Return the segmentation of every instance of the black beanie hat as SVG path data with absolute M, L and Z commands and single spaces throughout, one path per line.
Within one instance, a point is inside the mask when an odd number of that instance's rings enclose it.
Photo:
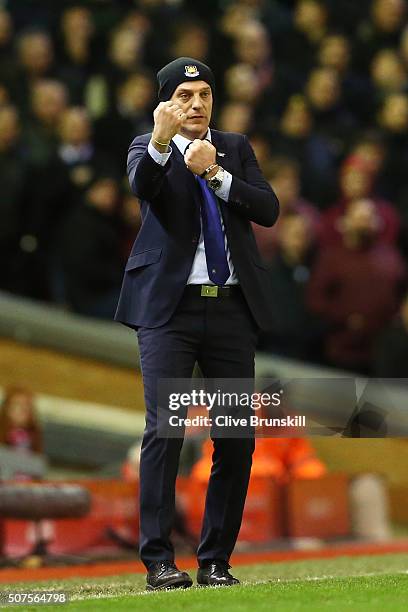
M 210 68 L 205 64 L 192 58 L 186 57 L 181 57 L 171 62 L 165 66 L 157 73 L 157 77 L 159 86 L 158 97 L 160 101 L 165 101 L 169 100 L 177 87 L 184 82 L 202 80 L 209 84 L 214 94 L 215 85 L 214 76 Z

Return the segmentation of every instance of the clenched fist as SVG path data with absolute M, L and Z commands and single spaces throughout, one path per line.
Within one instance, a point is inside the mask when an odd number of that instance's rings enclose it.
M 189 146 L 184 157 L 185 163 L 188 169 L 197 175 L 201 175 L 210 165 L 215 163 L 216 157 L 216 148 L 207 140 L 195 139 Z
M 153 146 L 159 150 L 164 149 L 154 141 L 156 141 L 163 143 L 168 143 L 179 130 L 182 124 L 187 119 L 185 114 L 178 104 L 172 101 L 167 101 L 165 102 L 160 102 L 153 113 L 154 121 L 154 128 L 152 136 Z

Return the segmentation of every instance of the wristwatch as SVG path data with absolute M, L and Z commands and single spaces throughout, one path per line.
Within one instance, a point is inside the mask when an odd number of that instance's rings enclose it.
M 215 191 L 221 187 L 223 181 L 224 175 L 224 170 L 220 165 L 219 168 L 216 174 L 211 178 L 207 180 L 207 183 L 210 188 Z

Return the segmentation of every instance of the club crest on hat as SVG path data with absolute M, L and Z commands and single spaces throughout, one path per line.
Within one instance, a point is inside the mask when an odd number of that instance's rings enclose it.
M 200 74 L 197 68 L 197 66 L 193 65 L 186 65 L 185 68 L 185 76 L 190 77 L 196 77 Z

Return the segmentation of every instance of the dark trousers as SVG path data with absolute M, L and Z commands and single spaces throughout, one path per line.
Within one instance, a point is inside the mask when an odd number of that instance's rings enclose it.
M 174 560 L 174 550 L 170 538 L 175 510 L 175 484 L 183 439 L 178 438 L 157 438 L 157 383 L 160 378 L 190 378 L 197 361 L 205 378 L 253 378 L 255 349 L 258 329 L 240 290 L 229 297 L 210 298 L 191 294 L 188 286 L 175 312 L 167 324 L 157 328 L 138 328 L 138 337 L 146 407 L 146 422 L 140 460 L 140 556 L 146 567 L 158 560 Z M 200 566 L 210 559 L 229 560 L 239 533 L 248 485 L 255 443 L 253 438 L 213 438 L 214 449 L 212 469 L 208 485 L 201 539 L 197 554 Z

